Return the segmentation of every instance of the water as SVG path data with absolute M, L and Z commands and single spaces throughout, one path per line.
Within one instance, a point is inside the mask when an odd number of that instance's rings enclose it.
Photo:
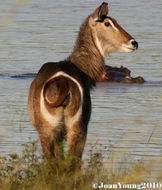
M 100 83 L 92 92 L 92 115 L 89 127 L 86 148 L 85 146 L 84 158 L 88 158 L 89 152 L 92 148 L 102 153 L 103 159 L 108 159 L 115 154 L 117 160 L 127 165 L 134 163 L 134 160 L 149 160 L 162 158 L 162 53 L 162 2 L 159 0 L 140 0 L 134 1 L 122 0 L 109 0 L 110 11 L 110 15 L 118 20 L 118 21 L 130 34 L 134 36 L 139 43 L 139 50 L 131 54 L 121 53 L 113 54 L 106 58 L 106 63 L 113 66 L 118 66 L 123 65 L 132 70 L 132 76 L 142 75 L 148 83 L 138 85 L 132 84 Z M 38 139 L 37 133 L 31 126 L 27 112 L 27 102 L 28 90 L 33 77 L 12 78 L 11 76 L 26 73 L 36 73 L 43 63 L 50 61 L 57 61 L 62 60 L 67 57 L 72 50 L 79 27 L 82 22 L 96 7 L 100 5 L 101 1 L 87 0 L 71 1 L 61 0 L 58 2 L 48 0 L 46 1 L 36 0 L 38 1 L 31 1 L 22 8 L 13 16 L 11 21 L 7 27 L 0 31 L 0 132 L 0 154 L 5 155 L 14 152 L 20 153 L 23 144 L 29 141 Z M 0 7 L 0 20 L 10 11 L 16 0 L 5 0 Z

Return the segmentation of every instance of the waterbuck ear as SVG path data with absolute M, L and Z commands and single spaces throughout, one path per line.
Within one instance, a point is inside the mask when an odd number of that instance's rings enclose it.
M 93 20 L 94 19 L 96 21 L 101 21 L 103 17 L 103 16 L 107 16 L 108 12 L 108 3 L 104 2 L 92 13 Z

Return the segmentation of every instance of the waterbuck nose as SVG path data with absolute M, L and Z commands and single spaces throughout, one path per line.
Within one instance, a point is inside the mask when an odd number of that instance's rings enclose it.
M 137 50 L 138 47 L 138 43 L 134 40 L 132 40 L 131 43 Z

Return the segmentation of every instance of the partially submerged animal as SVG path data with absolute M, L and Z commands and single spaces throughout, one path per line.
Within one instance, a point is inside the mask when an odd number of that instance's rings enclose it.
M 106 77 L 105 81 L 108 82 L 116 82 L 131 83 L 143 83 L 145 82 L 144 78 L 140 76 L 136 77 L 131 77 L 131 72 L 128 68 L 121 66 L 120 68 L 116 67 L 107 66 L 106 64 L 106 74 L 105 79 Z
M 116 20 L 108 16 L 108 4 L 104 2 L 101 6 L 96 9 L 84 22 L 81 26 L 73 52 L 66 60 L 59 62 L 50 62 L 43 65 L 36 76 L 31 85 L 30 88 L 28 103 L 28 109 L 30 117 L 32 123 L 38 131 L 43 151 L 45 155 L 49 155 L 55 157 L 60 157 L 60 144 L 65 138 L 67 141 L 69 154 L 81 159 L 86 139 L 87 131 L 87 127 L 91 113 L 91 108 L 90 89 L 94 86 L 96 81 L 104 81 L 109 80 L 108 77 L 112 76 L 118 72 L 115 68 L 105 67 L 104 56 L 113 52 L 123 51 L 126 52 L 132 52 L 137 49 L 138 45 L 134 38 L 130 35 L 118 24 Z M 120 68 L 120 73 L 130 75 L 122 68 Z

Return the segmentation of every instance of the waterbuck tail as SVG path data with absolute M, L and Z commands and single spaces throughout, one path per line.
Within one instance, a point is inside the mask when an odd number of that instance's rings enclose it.
M 81 105 L 83 101 L 83 92 L 81 84 L 73 77 L 66 73 L 61 71 L 57 73 L 48 80 L 46 81 L 44 86 L 42 90 L 43 92 L 43 97 L 42 97 L 47 105 L 47 106 L 54 107 L 65 106 L 63 107 L 70 106 L 72 107 L 71 113 L 72 115 L 78 110 Z
M 56 78 L 55 78 L 47 82 L 44 87 L 43 92 L 43 97 L 45 102 L 46 100 L 46 102 L 49 106 L 56 107 L 62 105 L 64 105 L 67 99 L 68 99 L 69 89 L 69 84 L 67 79 L 62 77 L 58 77 Z

